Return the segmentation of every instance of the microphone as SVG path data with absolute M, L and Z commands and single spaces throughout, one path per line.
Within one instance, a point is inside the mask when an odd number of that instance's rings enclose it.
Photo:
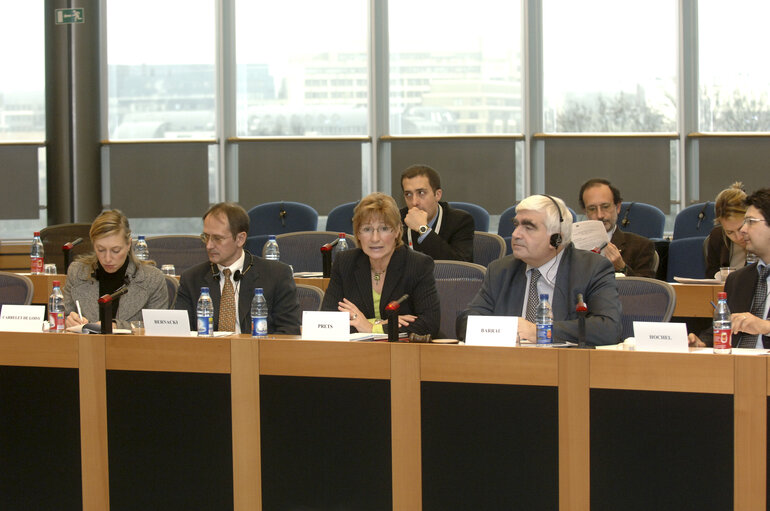
M 282 226 L 284 227 L 286 226 L 285 217 L 287 216 L 287 212 L 284 208 L 283 204 L 282 202 L 280 208 L 279 212 L 279 216 L 281 220 Z
M 586 328 L 585 321 L 588 309 L 582 293 L 578 293 L 577 296 L 576 312 L 578 316 L 578 348 L 584 349 L 588 347 L 586 341 Z
M 128 292 L 128 288 L 125 284 L 111 294 L 106 294 L 98 299 L 101 328 L 101 334 L 112 334 L 112 308 L 113 300 Z
M 697 229 L 699 230 L 701 225 L 702 220 L 705 218 L 705 212 L 707 208 L 709 203 L 707 201 L 702 208 L 698 215 Z
M 623 227 L 627 227 L 630 223 L 630 219 L 628 217 L 631 208 L 634 204 L 634 202 L 631 202 L 625 212 L 624 215 L 623 219 L 621 220 L 621 224 Z
M 389 302 L 384 311 L 388 320 L 388 342 L 397 342 L 399 338 L 399 332 L 398 313 L 400 306 L 410 295 L 405 294 L 397 300 Z
M 82 237 L 79 237 L 74 240 L 66 243 L 62 246 L 62 250 L 70 250 L 84 241 Z

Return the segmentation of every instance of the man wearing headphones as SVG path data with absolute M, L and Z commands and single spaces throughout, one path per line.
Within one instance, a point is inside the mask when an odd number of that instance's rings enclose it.
M 612 262 L 616 272 L 623 273 L 628 276 L 638 276 L 650 278 L 655 278 L 654 265 L 654 256 L 655 248 L 652 241 L 644 237 L 619 229 L 617 224 L 622 201 L 619 190 L 606 179 L 594 178 L 583 184 L 579 194 L 579 202 L 589 220 L 597 220 L 602 221 L 611 240 L 601 253 Z
M 536 328 L 534 314 L 541 293 L 548 293 L 553 315 L 553 336 L 556 341 L 578 342 L 578 316 L 576 312 L 578 294 L 582 294 L 588 309 L 586 320 L 586 340 L 588 344 L 605 345 L 619 342 L 621 334 L 621 311 L 612 264 L 605 258 L 592 252 L 575 249 L 571 241 L 572 217 L 563 201 L 548 195 L 533 195 L 520 202 L 516 209 L 515 226 L 511 242 L 513 254 L 490 263 L 480 290 L 456 322 L 458 339 L 464 339 L 468 315 L 486 315 L 519 316 L 518 331 L 520 339 L 536 341 Z
M 214 331 L 251 332 L 250 308 L 255 288 L 262 287 L 268 306 L 268 334 L 300 334 L 301 315 L 291 268 L 285 264 L 256 257 L 243 249 L 249 228 L 249 216 L 242 207 L 234 203 L 220 203 L 211 207 L 203 216 L 203 232 L 200 237 L 205 244 L 209 260 L 188 269 L 181 275 L 175 308 L 188 311 L 191 329 L 196 330 L 196 309 L 201 287 L 209 287 L 214 307 Z

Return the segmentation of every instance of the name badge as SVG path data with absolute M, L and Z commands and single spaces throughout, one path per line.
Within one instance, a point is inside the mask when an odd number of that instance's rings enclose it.
M 334 311 L 303 311 L 302 326 L 302 339 L 307 340 L 348 340 L 350 337 L 350 316 L 348 312 Z
M 682 323 L 642 322 L 633 321 L 634 335 L 636 343 L 635 347 L 636 351 L 684 352 L 689 352 L 686 325 Z
M 0 313 L 0 331 L 23 332 L 43 332 L 43 320 L 45 312 L 45 306 L 37 305 L 15 305 L 7 304 L 2 306 Z
M 517 335 L 518 317 L 512 316 L 488 316 L 472 315 L 467 318 L 466 336 L 465 341 L 466 345 L 489 346 L 518 346 Z
M 142 314 L 145 331 L 145 335 L 152 336 L 182 336 L 189 337 L 191 334 L 188 312 L 184 310 L 143 309 Z

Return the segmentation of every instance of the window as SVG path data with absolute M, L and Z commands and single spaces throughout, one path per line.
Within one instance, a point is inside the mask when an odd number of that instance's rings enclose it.
M 676 132 L 677 86 L 677 3 L 669 0 L 651 0 L 642 4 L 609 0 L 574 2 L 570 0 L 543 0 L 544 129 L 549 132 Z
M 367 92 L 368 76 L 367 36 L 368 32 L 368 3 L 357 0 L 270 2 L 250 0 L 238 0 L 236 4 L 237 125 L 237 135 L 242 136 L 322 136 L 363 135 L 367 134 L 368 104 Z M 296 118 L 296 123 L 277 122 L 284 118 Z M 320 122 L 313 121 L 332 118 L 336 121 Z M 354 83 L 359 94 L 354 94 L 351 88 Z
M 727 3 L 716 0 L 701 0 L 698 5 L 699 33 L 699 126 L 701 131 L 736 132 L 770 131 L 770 71 L 765 63 L 767 48 L 767 20 L 770 15 L 770 4 L 764 0 L 743 0 Z
M 107 53 L 109 92 L 109 138 L 113 140 L 140 139 L 210 139 L 215 137 L 215 3 L 208 0 L 165 0 L 161 2 L 145 0 L 110 0 L 107 4 Z M 141 29 L 137 28 L 138 15 L 141 19 Z
M 479 0 L 470 9 L 467 2 L 456 0 L 441 1 L 435 0 L 416 2 L 405 0 L 391 0 L 389 4 L 390 77 L 390 97 L 391 133 L 398 134 L 518 133 L 522 131 L 521 24 L 521 2 L 506 0 Z M 458 106 L 468 97 L 473 98 L 476 117 L 459 122 L 465 111 Z M 512 100 L 508 105 L 500 105 L 490 99 L 503 97 Z

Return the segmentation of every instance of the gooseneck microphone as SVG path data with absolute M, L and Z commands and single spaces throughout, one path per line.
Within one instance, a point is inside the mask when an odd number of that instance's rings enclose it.
M 320 249 L 322 256 L 322 269 L 324 278 L 330 278 L 331 270 L 332 258 L 332 254 L 333 248 L 338 242 L 340 238 L 335 238 L 334 241 L 324 244 Z
M 628 217 L 630 211 L 635 202 L 631 202 L 625 212 L 624 215 L 623 219 L 621 220 L 621 224 L 623 227 L 627 227 L 630 223 L 630 219 Z
M 101 334 L 112 334 L 112 323 L 113 315 L 112 306 L 114 299 L 119 297 L 128 292 L 128 288 L 125 284 L 111 294 L 106 294 L 98 299 L 100 321 L 101 325 Z
M 397 300 L 389 302 L 385 309 L 385 313 L 388 321 L 388 342 L 397 342 L 399 338 L 399 332 L 398 313 L 401 305 L 410 295 L 405 294 Z
M 79 244 L 83 242 L 82 237 L 79 237 L 74 240 L 66 243 L 62 247 L 64 258 L 64 273 L 66 274 L 69 266 L 71 262 L 71 249 Z
M 577 297 L 576 312 L 578 316 L 578 348 L 586 348 L 586 327 L 585 322 L 588 309 L 584 301 L 583 294 L 578 292 Z

